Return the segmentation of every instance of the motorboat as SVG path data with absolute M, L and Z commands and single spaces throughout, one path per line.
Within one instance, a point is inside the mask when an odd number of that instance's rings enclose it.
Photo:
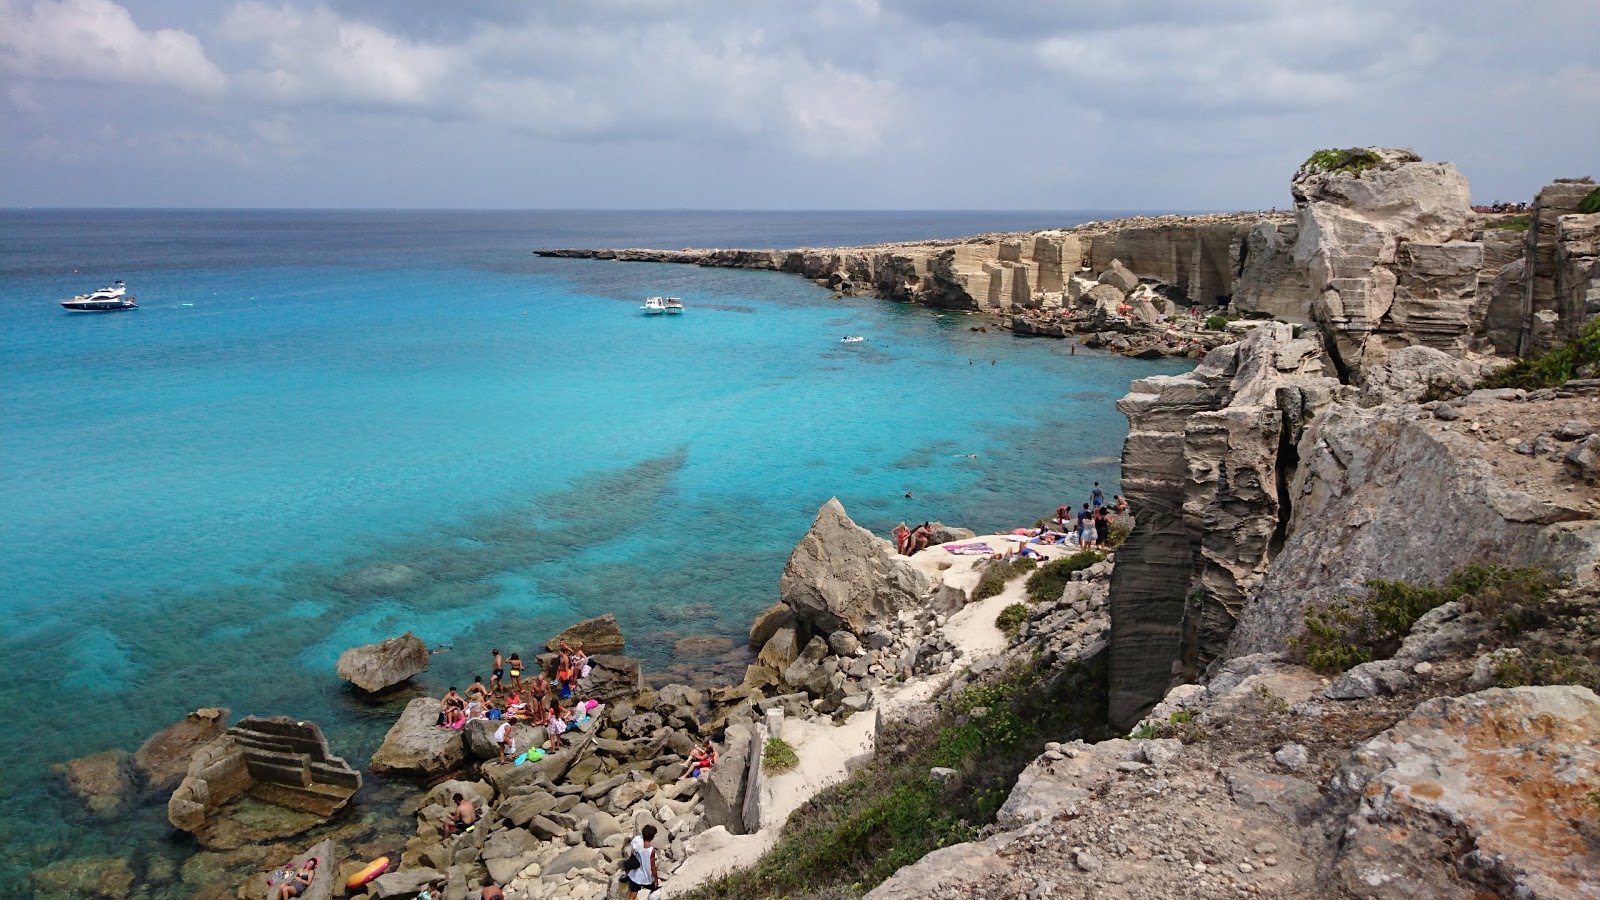
M 645 315 L 660 315 L 667 311 L 664 297 L 648 297 L 640 309 Z
M 685 311 L 681 298 L 667 297 L 664 300 L 664 310 L 666 314 L 673 315 L 680 315 Z
M 136 298 L 126 294 L 126 288 L 123 282 L 119 280 L 109 286 L 90 293 L 59 301 L 65 310 L 86 312 L 99 311 L 113 311 L 137 308 Z
M 863 342 L 866 338 L 863 336 L 847 336 L 842 338 L 841 339 L 840 343 L 852 343 Z

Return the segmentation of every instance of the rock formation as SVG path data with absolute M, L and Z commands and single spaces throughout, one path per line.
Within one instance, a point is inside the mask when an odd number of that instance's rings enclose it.
M 266 718 L 249 716 L 195 754 L 185 778 L 168 801 L 168 818 L 175 827 L 191 833 L 203 846 L 227 849 L 246 843 L 294 836 L 326 820 L 346 805 L 361 785 L 361 775 L 332 753 L 318 726 L 281 716 Z M 247 796 L 259 804 L 279 810 L 268 816 L 254 810 L 236 816 L 234 801 Z
M 1110 656 L 1113 722 L 1130 724 L 1180 676 L 1190 676 L 1221 654 L 1248 590 L 1263 577 L 1282 539 L 1277 526 L 1289 503 L 1281 488 L 1291 480 L 1299 461 L 1295 449 L 1305 422 L 1336 398 L 1340 384 L 1329 373 L 1318 343 L 1292 337 L 1290 326 L 1269 324 L 1251 330 L 1240 342 L 1217 349 L 1193 372 L 1178 376 L 1157 376 L 1137 381 L 1117 406 L 1131 421 L 1123 455 L 1123 490 L 1138 517 L 1136 529 L 1120 550 L 1110 606 L 1115 627 Z
M 349 648 L 340 655 L 336 665 L 336 674 L 365 691 L 375 693 L 392 688 L 424 670 L 428 666 L 429 652 L 423 641 L 407 631 L 404 635 L 387 639 L 378 643 Z
M 172 791 L 184 777 L 195 751 L 220 737 L 226 729 L 230 710 L 226 708 L 203 708 L 190 713 L 182 720 L 162 730 L 146 740 L 133 755 L 134 767 L 143 775 L 151 789 L 160 792 Z
M 625 638 L 614 614 L 608 613 L 601 616 L 583 621 L 568 628 L 546 642 L 546 650 L 555 652 L 563 641 L 572 647 L 582 646 L 587 654 L 617 654 L 625 648 Z
M 812 634 L 827 635 L 843 628 L 861 638 L 871 625 L 919 603 L 933 588 L 932 580 L 896 552 L 894 545 L 852 522 L 837 499 L 830 499 L 819 511 L 812 527 L 790 555 L 780 580 L 780 600 L 794 612 L 797 622 Z
M 1504 896 L 1548 898 L 1600 896 L 1600 851 L 1581 823 L 1594 820 L 1595 808 L 1588 793 L 1600 784 L 1600 698 L 1584 687 L 1560 686 L 1497 690 L 1425 702 L 1402 722 L 1359 746 L 1328 783 L 1335 808 L 1351 810 L 1344 821 L 1332 821 L 1337 849 L 1331 867 L 1338 881 L 1353 894 L 1385 900 L 1437 895 L 1438 886 L 1447 880 L 1439 861 L 1460 859 L 1478 881 L 1498 887 Z
M 463 761 L 465 751 L 460 730 L 438 728 L 439 700 L 424 697 L 411 700 L 372 757 L 369 768 L 374 774 L 408 777 L 437 775 L 452 771 Z

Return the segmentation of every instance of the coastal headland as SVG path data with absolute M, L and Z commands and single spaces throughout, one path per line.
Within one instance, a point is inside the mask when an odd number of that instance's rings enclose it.
M 1126 220 L 1063 231 L 868 248 L 791 251 L 541 251 L 545 255 L 773 269 L 812 278 L 838 291 L 999 316 L 1014 332 L 1053 326 L 1125 351 L 1203 356 L 1192 373 L 1139 379 L 1117 405 L 1130 419 L 1121 479 L 1131 510 L 1102 551 L 1043 536 L 1053 510 L 1005 535 L 930 524 L 926 548 L 907 556 L 826 498 L 748 636 L 755 658 L 737 684 L 648 684 L 615 622 L 586 621 L 564 637 L 596 649 L 574 695 L 592 702 L 564 736 L 529 721 L 505 729 L 517 753 L 552 742 L 541 756 L 503 761 L 491 719 L 441 729 L 439 698 L 413 698 L 372 759 L 345 762 L 310 723 L 248 718 L 223 731 L 229 712 L 204 709 L 155 738 L 131 761 L 102 754 L 66 766 L 69 789 L 108 815 L 161 747 L 173 825 L 194 837 L 204 896 L 266 897 L 308 851 L 331 857 L 315 895 L 336 895 L 381 852 L 390 866 L 364 889 L 374 897 L 410 898 L 436 883 L 448 900 L 466 900 L 492 881 L 514 899 L 621 896 L 617 876 L 633 835 L 651 829 L 668 896 L 782 896 L 1122 898 L 1488 896 L 1579 900 L 1600 889 L 1600 343 L 1600 190 L 1583 178 L 1550 183 L 1521 222 L 1477 216 L 1455 167 L 1380 147 L 1315 153 L 1292 177 L 1293 213 Z M 126 859 L 57 863 L 33 875 L 38 894 L 127 898 L 171 890 Z M 373 826 L 350 799 L 361 768 L 407 795 L 402 823 Z M 381 688 L 425 665 L 401 640 L 372 654 L 399 667 L 349 665 Z M 707 740 L 718 752 L 711 769 L 689 772 Z M 560 665 L 548 654 L 527 667 L 542 678 Z

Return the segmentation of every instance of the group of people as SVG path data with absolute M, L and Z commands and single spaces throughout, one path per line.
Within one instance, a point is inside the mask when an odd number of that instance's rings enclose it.
M 577 699 L 579 681 L 591 675 L 591 664 L 581 642 L 574 647 L 561 640 L 552 673 L 537 670 L 524 682 L 524 666 L 518 652 L 504 658 L 499 649 L 493 649 L 490 681 L 486 686 L 480 674 L 463 694 L 452 685 L 441 700 L 437 727 L 459 729 L 474 718 L 501 722 L 494 735 L 499 751 L 499 762 L 505 762 L 507 753 L 516 753 L 510 726 L 518 720 L 546 728 L 549 740 L 545 749 L 560 749 L 564 732 L 588 719 L 588 711 L 599 704 Z
M 1129 503 L 1120 495 L 1115 495 L 1108 504 L 1099 482 L 1094 482 L 1089 501 L 1082 504 L 1082 508 L 1074 514 L 1069 504 L 1058 507 L 1053 523 L 1061 527 L 1069 538 L 1075 537 L 1081 549 L 1110 550 L 1111 526 L 1116 516 L 1127 513 Z

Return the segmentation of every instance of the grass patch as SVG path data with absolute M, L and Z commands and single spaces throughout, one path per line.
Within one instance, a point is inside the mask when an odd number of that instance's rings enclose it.
M 1009 560 L 992 561 L 986 566 L 979 582 L 974 589 L 972 596 L 973 602 L 999 595 L 1009 581 L 1033 569 L 1038 565 L 1037 560 L 1030 557 L 1015 557 Z
M 1519 214 L 1496 220 L 1485 224 L 1485 228 L 1522 232 L 1526 231 L 1531 223 L 1531 214 Z
M 1303 632 L 1288 639 L 1291 646 L 1308 666 L 1326 673 L 1339 673 L 1371 660 L 1391 657 L 1417 620 L 1432 609 L 1452 601 L 1470 597 L 1469 606 L 1492 619 L 1522 618 L 1524 627 L 1539 615 L 1539 608 L 1559 581 L 1539 567 L 1507 567 L 1499 565 L 1474 565 L 1457 568 L 1441 583 L 1414 584 L 1373 578 L 1365 582 L 1365 596 L 1338 596 L 1328 606 L 1307 608 Z
M 1306 161 L 1304 166 L 1316 170 L 1333 173 L 1349 173 L 1354 174 L 1377 165 L 1381 162 L 1381 158 L 1376 154 L 1364 148 L 1348 148 L 1344 149 L 1324 149 L 1314 152 Z
M 1108 546 L 1113 550 L 1121 546 L 1132 533 L 1132 525 L 1124 521 L 1113 521 L 1110 526 L 1107 542 Z
M 1073 573 L 1088 568 L 1104 559 L 1104 555 L 1098 552 L 1085 550 L 1047 563 L 1029 576 L 1026 587 L 1029 598 L 1035 602 L 1048 602 L 1060 599 Z
M 1600 317 L 1588 322 L 1574 340 L 1540 355 L 1521 359 L 1512 364 L 1493 373 L 1479 383 L 1478 388 L 1521 388 L 1529 390 L 1560 386 L 1573 378 L 1600 377 Z
M 763 748 L 762 759 L 763 768 L 768 771 L 779 773 L 790 771 L 798 765 L 799 761 L 795 750 L 787 741 L 775 735 L 767 738 Z
M 1008 638 L 1014 639 L 1028 618 L 1029 612 L 1029 605 L 1020 602 L 1007 605 L 997 617 L 995 624 Z
M 1589 193 L 1585 197 L 1579 204 L 1577 208 L 1578 212 L 1582 214 L 1592 214 L 1600 211 L 1600 188 L 1596 188 Z
M 933 723 L 888 722 L 872 763 L 844 782 L 815 795 L 790 817 L 776 846 L 751 869 L 730 875 L 697 889 L 691 896 L 703 900 L 757 900 L 787 897 L 855 897 L 870 890 L 898 869 L 936 849 L 976 837 L 983 826 L 992 822 L 1019 774 L 1049 740 L 1102 737 L 1106 686 L 1104 666 L 1073 668 L 1049 674 L 1034 662 L 1011 669 L 995 681 L 973 686 L 941 705 Z M 943 783 L 929 777 L 930 767 L 955 768 L 956 774 Z

